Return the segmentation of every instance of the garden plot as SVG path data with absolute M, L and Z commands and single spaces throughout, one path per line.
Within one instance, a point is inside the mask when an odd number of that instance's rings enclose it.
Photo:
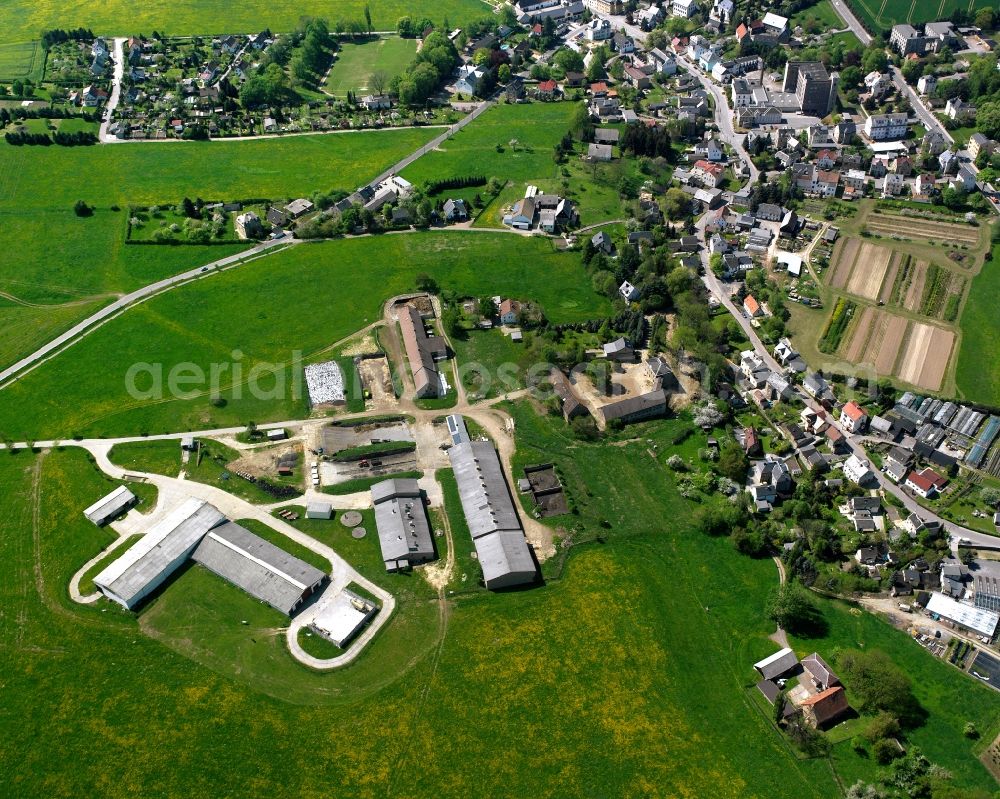
M 905 292 L 900 300 L 903 307 L 910 311 L 918 312 L 920 307 L 927 275 L 928 261 L 915 261 L 912 266 L 912 269 L 909 275 L 909 282 L 905 287 Z
M 864 241 L 857 254 L 846 288 L 851 293 L 869 300 L 876 300 L 879 295 L 885 276 L 891 260 L 895 260 L 893 251 L 887 248 Z
M 885 236 L 969 245 L 973 246 L 978 243 L 980 234 L 979 228 L 963 223 L 946 222 L 922 217 L 918 219 L 902 216 L 879 214 L 871 214 L 864 224 L 869 231 Z
M 918 386 L 922 388 L 935 391 L 940 389 L 954 345 L 955 335 L 952 331 L 921 323 L 913 323 L 909 337 L 902 357 L 898 374 L 901 380 Z
M 861 240 L 854 238 L 843 238 L 835 252 L 829 272 L 828 283 L 833 288 L 843 289 L 847 283 L 861 244 Z
M 891 299 L 895 286 L 898 274 L 903 270 L 911 258 L 906 255 L 898 252 L 894 252 L 883 280 L 877 300 L 882 304 L 888 303 Z
M 872 323 L 878 312 L 872 306 L 866 306 L 859 316 L 848 341 L 841 349 L 844 358 L 852 363 L 856 363 L 862 360 L 871 331 Z
M 879 321 L 879 330 L 880 336 L 878 341 L 872 341 L 870 349 L 876 353 L 874 363 L 876 371 L 882 374 L 891 374 L 899 356 L 900 348 L 906 333 L 908 323 L 906 319 L 901 317 L 882 312 Z
M 864 309 L 848 344 L 842 348 L 841 353 L 845 359 L 854 364 L 866 363 L 872 365 L 879 374 L 891 374 L 899 353 L 900 346 L 907 328 L 907 320 L 880 309 L 869 306 Z

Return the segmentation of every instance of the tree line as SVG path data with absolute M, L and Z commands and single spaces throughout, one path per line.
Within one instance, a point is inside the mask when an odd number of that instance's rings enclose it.
M 0 127 L 4 127 L 14 121 L 21 121 L 29 119 L 55 119 L 80 118 L 89 122 L 97 122 L 100 114 L 93 112 L 85 112 L 78 114 L 69 109 L 52 107 L 43 107 L 36 109 L 15 108 L 9 109 L 0 107 Z
M 97 144 L 99 139 L 94 133 L 87 131 L 79 131 L 71 133 L 65 133 L 57 131 L 51 136 L 46 133 L 14 132 L 5 133 L 5 141 L 12 146 L 49 146 L 53 143 L 62 146 L 87 146 Z
M 470 187 L 476 187 L 486 185 L 487 181 L 486 177 L 482 175 L 475 176 L 455 177 L 427 182 L 425 189 L 425 193 L 429 195 L 437 194 L 442 191 Z
M 54 29 L 43 31 L 41 38 L 41 46 L 47 51 L 53 46 L 57 44 L 69 41 L 90 41 L 96 38 L 92 30 L 88 28 L 79 27 L 79 28 L 67 30 L 61 29 Z

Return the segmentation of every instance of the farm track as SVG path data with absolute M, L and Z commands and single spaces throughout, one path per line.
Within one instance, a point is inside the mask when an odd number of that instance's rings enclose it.
M 87 305 L 100 300 L 107 300 L 116 298 L 119 295 L 108 294 L 98 295 L 64 303 L 46 304 L 33 303 L 19 298 L 5 291 L 0 291 L 0 297 L 21 306 L 34 309 L 53 310 L 65 308 L 69 308 Z

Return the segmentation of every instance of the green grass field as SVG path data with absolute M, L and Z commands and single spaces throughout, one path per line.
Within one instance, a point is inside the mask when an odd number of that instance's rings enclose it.
M 485 398 L 501 396 L 506 392 L 516 391 L 525 387 L 525 370 L 532 365 L 533 359 L 528 355 L 525 342 L 515 343 L 498 329 L 487 331 L 471 330 L 463 337 L 451 337 L 455 349 L 459 372 L 469 395 Z
M 820 0 L 811 6 L 798 12 L 790 21 L 790 27 L 801 25 L 806 19 L 816 19 L 826 29 L 839 29 L 845 26 L 829 0 Z
M 435 136 L 433 130 L 399 129 L 374 132 L 291 137 L 274 140 L 175 144 L 166 146 L 151 144 L 73 148 L 15 147 L 0 143 L 0 210 L 70 210 L 78 198 L 102 207 L 114 204 L 178 204 L 184 195 L 212 200 L 281 199 L 341 188 L 350 191 L 363 184 Z
M 10 364 L 110 300 L 112 296 L 231 254 L 246 245 L 200 246 L 126 246 L 123 242 L 128 204 L 178 204 L 184 195 L 213 199 L 289 198 L 340 187 L 352 191 L 433 136 L 431 131 L 406 130 L 363 134 L 297 137 L 274 141 L 213 143 L 192 145 L 61 148 L 12 147 L 0 141 L 0 207 L 7 239 L 21 245 L 7 248 L 0 262 L 0 364 Z M 98 207 L 93 217 L 78 218 L 71 209 L 78 198 Z
M 0 79 L 6 80 L 23 79 L 28 78 L 36 81 L 41 80 L 45 58 L 45 54 L 38 41 L 15 42 L 7 40 L 0 44 Z
M 574 254 L 557 253 L 549 241 L 502 234 L 449 232 L 408 234 L 302 245 L 217 276 L 169 292 L 132 309 L 0 393 L 0 431 L 17 438 L 67 437 L 84 431 L 100 435 L 158 433 L 306 417 L 306 397 L 293 398 L 291 388 L 299 371 L 290 367 L 297 350 L 305 360 L 377 318 L 382 298 L 413 289 L 416 274 L 431 273 L 443 288 L 477 295 L 510 294 L 538 301 L 552 322 L 582 321 L 609 312 L 609 301 L 593 293 Z M 171 368 L 183 361 L 201 365 L 207 377 L 213 363 L 231 363 L 236 350 L 246 378 L 255 363 L 285 364 L 285 391 L 273 392 L 278 398 L 255 399 L 243 381 L 235 392 L 231 375 L 220 372 L 221 394 L 229 403 L 223 408 L 212 407 L 207 383 L 194 399 L 157 401 L 132 398 L 126 388 L 126 372 L 134 364 L 149 363 L 163 375 L 165 389 Z M 153 386 L 147 369 L 134 383 L 143 392 Z M 277 388 L 272 375 L 258 381 L 264 391 Z
M 994 298 L 1000 295 L 1000 246 L 993 246 L 993 260 L 985 263 L 981 271 L 973 280 L 961 317 L 962 340 L 958 355 L 955 378 L 958 391 L 961 397 L 1000 407 L 1000 371 L 994 366 L 1000 357 L 998 346 L 1000 339 L 1000 320 L 997 316 Z M 991 368 L 984 368 L 984 364 L 989 364 Z
M 559 103 L 535 103 L 520 105 L 498 105 L 443 144 L 440 149 L 427 154 L 402 172 L 404 177 L 416 183 L 445 178 L 480 175 L 518 182 L 556 178 L 559 170 L 552 157 L 553 147 L 570 128 L 577 103 L 563 102 Z M 511 139 L 517 139 L 517 146 L 510 145 Z
M 518 432 L 517 465 L 543 458 L 558 463 L 581 512 L 569 523 L 576 543 L 566 569 L 551 571 L 547 585 L 527 592 L 466 594 L 448 602 L 444 638 L 438 604 L 420 575 L 384 575 L 374 535 L 356 542 L 338 522 L 299 522 L 302 530 L 330 544 L 400 598 L 397 614 L 352 667 L 321 675 L 294 664 L 284 646 L 286 619 L 200 567 L 186 568 L 135 618 L 102 601 L 93 607 L 71 606 L 64 587 L 79 565 L 110 542 L 110 534 L 87 523 L 79 512 L 109 485 L 78 451 L 0 458 L 0 489 L 8 500 L 0 524 L 0 551 L 10 576 L 0 584 L 0 665 L 7 676 L 0 725 L 5 742 L 0 765 L 10 790 L 18 796 L 81 794 L 97 789 L 107 797 L 150 795 L 214 796 L 229 792 L 301 797 L 335 783 L 346 796 L 543 795 L 557 783 L 560 795 L 642 795 L 832 799 L 843 794 L 827 760 L 800 760 L 752 698 L 750 663 L 773 650 L 761 607 L 777 576 L 772 562 L 739 556 L 729 541 L 699 534 L 689 504 L 675 492 L 672 475 L 659 461 L 673 450 L 691 459 L 706 437 L 698 431 L 677 449 L 668 444 L 688 422 L 676 420 L 640 425 L 621 435 L 620 446 L 584 444 L 566 433 L 564 424 L 523 404 L 514 407 Z M 968 717 L 994 733 L 998 699 L 935 661 L 873 617 L 854 618 L 830 609 L 830 635 L 822 642 L 796 642 L 804 650 L 853 646 L 883 649 L 911 670 L 932 720 L 911 739 L 955 775 L 956 787 L 982 787 L 989 779 L 959 731 Z M 838 746 L 833 763 L 845 785 L 872 768 Z M 224 763 L 207 742 L 227 740 Z M 401 766 L 416 757 L 424 764 L 418 774 Z M 109 662 L 128 680 L 108 679 Z M 158 747 L 135 746 L 135 741 L 152 739 Z
M 413 59 L 416 51 L 416 42 L 412 39 L 402 39 L 398 37 L 388 37 L 361 44 L 343 43 L 337 55 L 337 59 L 325 84 L 326 90 L 342 98 L 348 91 L 367 92 L 372 90 L 369 85 L 371 76 L 377 72 L 384 72 L 387 82 L 401 73 Z
M 732 592 L 746 587 L 756 599 L 773 578 L 772 565 L 739 562 L 727 542 L 705 539 L 677 524 L 674 537 L 658 532 L 583 553 L 561 582 L 533 592 L 475 596 L 452 604 L 444 646 L 435 650 L 437 603 L 411 598 L 356 665 L 332 674 L 314 674 L 294 665 L 283 648 L 284 618 L 199 567 L 188 568 L 139 616 L 138 625 L 122 612 L 68 607 L 64 585 L 74 564 L 102 542 L 79 522 L 66 525 L 63 515 L 96 478 L 82 457 L 54 454 L 43 465 L 44 512 L 39 525 L 40 588 L 34 577 L 30 516 L 30 459 L 0 461 L 2 486 L 23 500 L 4 518 L 0 547 L 15 576 L 1 588 L 6 606 L 24 612 L 23 625 L 1 627 L 8 697 L 0 718 L 11 789 L 27 797 L 46 791 L 78 793 L 95 784 L 108 797 L 158 791 L 195 797 L 250 789 L 278 796 L 302 796 L 335 782 L 345 794 L 465 796 L 485 792 L 535 796 L 556 781 L 569 793 L 636 794 L 655 784 L 657 792 L 734 797 L 833 797 L 838 794 L 824 762 L 798 762 L 770 732 L 765 718 L 742 701 L 743 659 L 761 647 L 746 644 L 764 635 L 756 614 Z M 702 601 L 711 602 L 713 617 L 708 635 L 688 635 Z M 209 735 L 229 739 L 225 768 L 204 744 Z M 127 690 L 97 665 L 109 660 L 129 674 Z M 416 756 L 426 762 L 419 776 L 398 766 Z M 159 740 L 158 747 L 130 747 L 138 735 Z M 109 771 L 106 764 L 128 749 L 127 764 Z M 188 774 L 177 774 L 176 761 L 188 763 Z M 527 728 L 538 736 L 529 742 L 518 732 Z M 98 723 L 104 734 L 86 735 Z
M 944 19 L 956 10 L 974 10 L 991 5 L 990 0 L 906 0 L 845 0 L 857 17 L 872 30 L 889 30 L 894 24 L 909 23 L 913 24 Z
M 68 6 L 55 0 L 31 2 L 12 0 L 4 5 L 4 24 L 0 31 L 1 42 L 20 42 L 38 37 L 41 31 L 54 28 L 91 27 L 97 34 L 128 36 L 140 31 L 148 34 L 155 30 L 172 36 L 229 33 L 253 33 L 267 26 L 277 33 L 295 30 L 303 16 L 326 18 L 332 27 L 339 21 L 364 23 L 364 3 L 359 0 L 279 0 L 273 3 L 254 0 L 223 10 L 219 3 L 208 0 L 150 0 L 139 5 L 123 0 L 104 2 L 81 0 Z M 400 0 L 384 0 L 370 5 L 374 27 L 378 30 L 395 30 L 397 20 L 404 15 L 428 15 L 440 27 L 446 20 L 452 29 L 489 14 L 488 7 L 477 0 L 444 0 L 426 8 L 417 8 Z

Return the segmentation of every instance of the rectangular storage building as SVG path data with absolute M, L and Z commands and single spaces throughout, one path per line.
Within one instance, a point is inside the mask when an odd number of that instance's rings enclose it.
M 210 530 L 226 521 L 222 513 L 204 500 L 188 498 L 169 513 L 121 556 L 110 564 L 94 578 L 94 583 L 107 597 L 129 609 L 133 609 L 184 563 L 201 540 Z
M 404 346 L 414 380 L 417 398 L 442 396 L 441 382 L 435 358 L 445 352 L 445 346 L 439 337 L 427 335 L 421 315 L 412 305 L 404 305 L 399 312 L 399 320 Z
M 483 573 L 486 586 L 492 590 L 532 582 L 536 576 L 536 566 L 526 541 L 523 530 L 496 451 L 491 442 L 465 442 L 452 447 L 448 452 L 458 486 L 462 506 Z
M 84 511 L 85 517 L 97 526 L 103 526 L 133 506 L 138 499 L 127 486 L 122 485 L 95 503 Z
M 384 562 L 388 572 L 399 571 L 434 559 L 436 555 L 433 540 L 421 490 L 416 479 L 391 479 L 375 484 L 371 489 L 377 529 Z
M 228 521 L 206 533 L 192 554 L 193 560 L 278 611 L 290 616 L 303 601 L 325 582 L 327 575 L 319 569 L 288 553 L 232 521 Z
M 317 612 L 309 627 L 313 631 L 326 638 L 343 649 L 361 630 L 379 610 L 378 606 L 350 591 L 345 589 L 323 605 Z

